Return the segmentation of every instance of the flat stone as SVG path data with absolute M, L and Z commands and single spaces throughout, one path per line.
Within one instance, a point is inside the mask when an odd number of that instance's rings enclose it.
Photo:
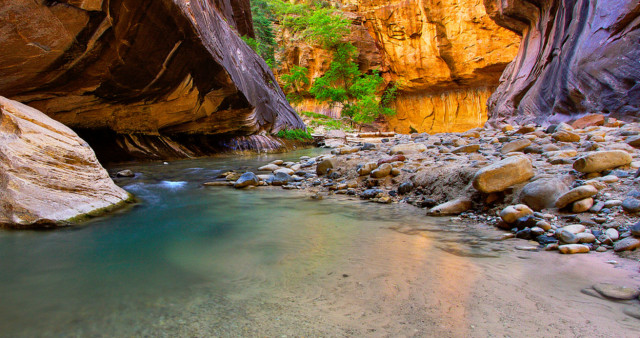
M 516 251 L 517 250 L 526 251 L 538 251 L 538 248 L 534 246 L 515 246 Z
M 473 145 L 467 145 L 459 147 L 451 151 L 455 154 L 460 153 L 472 153 L 476 152 L 480 149 L 480 145 L 476 144 L 471 144 Z
M 561 130 L 552 134 L 552 138 L 555 140 L 559 142 L 579 142 L 581 137 L 577 134 L 566 130 Z
M 467 211 L 472 208 L 472 203 L 469 199 L 465 198 L 460 198 L 438 205 L 427 212 L 427 215 L 434 216 L 457 215 L 463 212 Z
M 512 152 L 516 152 L 521 151 L 532 144 L 531 140 L 525 139 L 519 139 L 521 140 L 517 140 L 504 144 L 501 150 L 499 151 L 503 154 L 506 154 Z
M 579 187 L 578 187 L 569 191 L 558 198 L 555 203 L 555 206 L 560 209 L 565 207 L 571 203 L 596 195 L 599 192 L 596 188 L 590 185 L 584 185 Z
M 622 251 L 626 251 L 633 250 L 639 247 L 640 247 L 640 240 L 634 237 L 628 237 L 619 241 L 614 244 L 614 251 L 618 252 Z
M 600 283 L 593 285 L 593 289 L 605 297 L 617 300 L 629 300 L 634 299 L 640 296 L 640 292 L 637 288 L 633 288 L 625 286 L 621 286 L 609 283 Z
M 573 165 L 574 169 L 580 172 L 586 173 L 599 172 L 621 166 L 630 164 L 632 160 L 631 156 L 628 152 L 621 150 L 610 150 L 608 151 L 599 151 L 590 153 L 576 160 Z
M 267 164 L 267 165 L 259 167 L 258 170 L 259 171 L 268 171 L 272 172 L 276 170 L 280 169 L 280 166 L 275 164 Z
M 398 154 L 411 154 L 420 153 L 426 151 L 427 149 L 426 145 L 425 145 L 421 143 L 408 143 L 406 144 L 402 144 L 391 147 L 389 154 L 391 155 Z
M 563 254 L 571 254 L 584 253 L 588 253 L 590 250 L 588 246 L 580 244 L 568 244 L 564 245 L 559 245 L 558 250 Z
M 479 191 L 485 193 L 489 193 L 502 191 L 516 184 L 523 183 L 527 181 L 534 176 L 534 170 L 530 159 L 526 156 L 521 155 L 508 158 L 481 169 L 476 173 L 473 179 L 473 186 Z

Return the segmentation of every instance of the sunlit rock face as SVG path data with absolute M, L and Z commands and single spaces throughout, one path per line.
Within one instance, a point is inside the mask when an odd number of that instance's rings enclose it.
M 365 16 L 367 26 L 379 45 L 389 79 L 397 84 L 401 90 L 395 105 L 397 116 L 388 120 L 390 129 L 405 133 L 413 130 L 421 132 L 458 132 L 481 126 L 487 119 L 486 100 L 498 84 L 501 73 L 516 54 L 520 39 L 515 33 L 499 26 L 489 18 L 481 0 L 359 0 L 359 11 Z
M 210 135 L 224 138 L 269 133 L 288 128 L 305 128 L 301 121 L 287 102 L 268 66 L 238 36 L 244 34 L 253 35 L 249 0 L 72 0 L 52 1 L 15 0 L 0 2 L 0 48 L 6 52 L 0 53 L 0 93 L 38 109 L 58 121 L 77 130 L 110 130 L 120 134 L 138 134 L 168 137 L 187 134 Z
M 56 226 L 61 222 L 86 214 L 97 212 L 124 202 L 129 198 L 129 194 L 115 185 L 104 168 L 99 163 L 92 149 L 70 129 L 33 108 L 0 96 L 0 227 L 33 227 Z
M 489 101 L 491 123 L 497 124 L 501 122 L 520 123 L 534 122 L 544 125 L 575 119 L 589 113 L 602 113 L 629 120 L 637 120 L 640 116 L 638 112 L 640 105 L 640 41 L 640 2 L 633 0 L 539 0 L 535 1 L 515 0 L 484 0 L 489 14 L 499 24 L 522 34 L 523 41 L 517 57 L 506 69 L 500 85 Z

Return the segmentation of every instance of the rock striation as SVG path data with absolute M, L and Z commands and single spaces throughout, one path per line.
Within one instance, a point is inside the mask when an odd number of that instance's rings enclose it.
M 290 128 L 305 128 L 302 122 L 287 102 L 268 66 L 240 39 L 239 34 L 253 35 L 249 0 L 232 1 L 228 0 L 99 0 L 85 1 L 71 0 L 49 1 L 15 0 L 0 3 L 0 48 L 13 52 L 0 54 L 0 93 L 38 109 L 75 130 L 111 130 L 117 135 L 133 135 L 149 139 L 157 137 L 155 144 L 163 145 L 167 141 L 180 144 L 180 135 L 210 135 L 221 139 L 260 134 L 267 134 Z
M 489 15 L 500 25 L 517 32 L 524 37 L 516 59 L 505 70 L 500 85 L 489 101 L 491 123 L 497 124 L 507 122 L 523 124 L 532 122 L 544 125 L 576 119 L 588 114 L 598 113 L 628 120 L 638 120 L 638 111 L 640 107 L 640 48 L 638 42 L 640 31 L 638 24 L 640 17 L 640 4 L 633 0 L 539 0 L 535 1 L 517 0 L 484 0 Z
M 130 198 L 128 193 L 114 184 L 107 172 L 99 163 L 92 149 L 70 129 L 32 108 L 15 101 L 0 97 L 0 226 L 17 227 L 21 228 L 57 226 L 73 218 L 77 218 L 86 214 L 93 215 L 118 206 Z

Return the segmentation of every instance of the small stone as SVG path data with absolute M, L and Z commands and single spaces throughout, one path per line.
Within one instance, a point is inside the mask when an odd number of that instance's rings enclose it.
M 565 130 L 560 130 L 552 134 L 552 138 L 557 141 L 560 142 L 578 142 L 580 141 L 580 137 L 579 135 L 569 131 Z
M 604 125 L 605 121 L 605 119 L 604 115 L 600 114 L 590 114 L 578 119 L 572 123 L 571 124 L 572 127 L 576 129 L 583 129 L 592 126 L 600 126 Z
M 637 319 L 640 319 L 640 306 L 634 305 L 629 305 L 631 306 L 627 306 L 623 309 L 623 313 L 624 313 L 627 315 Z
M 515 223 L 519 219 L 526 216 L 534 214 L 532 210 L 527 206 L 523 204 L 519 204 L 514 206 L 509 206 L 501 211 L 500 216 L 506 223 L 510 224 Z
M 557 239 L 553 237 L 544 235 L 541 235 L 536 237 L 536 241 L 542 245 L 554 244 L 558 243 L 558 239 Z
M 363 199 L 370 199 L 374 198 L 379 194 L 384 193 L 384 191 L 380 189 L 367 189 L 360 194 L 360 198 Z
M 609 228 L 603 233 L 613 241 L 617 241 L 619 238 L 619 234 L 617 230 L 613 228 Z
M 280 169 L 280 166 L 275 164 L 267 164 L 269 165 L 262 166 L 258 168 L 258 171 L 268 171 L 272 172 L 276 170 Z
M 388 176 L 393 168 L 390 163 L 385 163 L 380 166 L 371 172 L 370 176 L 374 178 L 382 178 Z
M 336 159 L 334 158 L 327 158 L 318 163 L 316 169 L 316 174 L 320 176 L 325 175 L 328 171 L 330 169 L 334 168 L 336 164 Z
M 626 251 L 633 250 L 639 247 L 640 247 L 640 240 L 634 237 L 628 237 L 619 241 L 614 244 L 614 251 L 618 252 L 622 251 Z
M 545 231 L 549 231 L 551 228 L 551 226 L 549 222 L 543 220 L 536 222 L 536 226 L 541 228 Z
M 402 144 L 391 147 L 389 154 L 391 155 L 398 154 L 414 154 L 423 152 L 427 150 L 426 146 L 424 144 L 420 143 L 409 143 L 405 144 Z
M 636 213 L 640 211 L 640 200 L 630 197 L 624 200 L 622 204 L 622 207 L 626 212 L 631 213 Z
M 274 186 L 281 186 L 286 185 L 294 179 L 291 176 L 285 172 L 283 172 L 279 171 L 274 174 L 274 176 L 267 180 L 267 184 L 268 183 Z
M 535 226 L 531 228 L 531 236 L 533 237 L 537 237 L 543 235 L 545 232 L 545 230 L 539 227 Z M 594 239 L 595 241 L 595 236 Z
M 624 201 L 618 200 L 609 200 L 604 202 L 604 207 L 609 208 L 615 207 L 617 206 L 621 206 L 623 202 Z
M 401 174 L 401 170 L 398 168 L 394 168 L 396 167 L 392 168 L 391 173 L 390 171 L 390 175 L 395 177 L 400 175 Z
M 578 187 L 569 191 L 558 198 L 555 203 L 555 206 L 560 209 L 563 208 L 573 202 L 581 200 L 595 195 L 599 192 L 595 187 L 588 185 L 585 185 Z
M 472 153 L 476 152 L 480 149 L 480 145 L 476 144 L 471 144 L 473 145 L 467 145 L 459 147 L 453 150 L 452 153 L 456 154 L 459 153 Z
M 359 176 L 364 176 L 368 175 L 374 170 L 378 168 L 378 164 L 375 162 L 368 162 L 361 166 L 357 169 L 357 172 Z
M 598 246 L 600 247 L 597 247 L 596 251 L 599 252 L 605 252 L 609 250 L 607 248 L 603 246 Z
M 586 229 L 586 227 L 584 225 L 580 224 L 571 224 L 573 225 L 569 225 L 562 228 L 560 229 L 568 231 L 574 234 L 576 234 L 584 232 Z
M 135 175 L 136 174 L 132 171 L 128 169 L 127 169 L 120 171 L 116 173 L 116 176 L 119 177 L 134 177 Z
M 599 283 L 594 285 L 593 284 L 593 289 L 603 296 L 611 299 L 620 300 L 629 300 L 634 299 L 640 296 L 640 291 L 636 288 L 632 288 L 624 286 L 621 286 L 609 283 Z
M 579 243 L 593 243 L 596 241 L 596 237 L 593 234 L 584 232 L 576 235 L 577 238 Z
M 516 250 L 527 251 L 538 251 L 538 248 L 534 246 L 516 246 L 515 248 Z
M 587 198 L 582 200 L 574 202 L 572 206 L 572 212 L 576 213 L 580 213 L 588 211 L 593 205 L 594 201 L 593 198 Z
M 378 163 L 378 166 L 383 164 L 385 163 L 402 162 L 406 161 L 406 157 L 403 155 L 393 155 L 395 156 L 388 157 L 378 160 L 377 165 Z
M 558 250 L 563 254 L 571 254 L 584 253 L 588 253 L 590 250 L 588 246 L 580 244 L 568 244 L 564 245 L 559 245 Z
M 565 243 L 572 244 L 578 243 L 579 239 L 576 235 L 568 231 L 564 230 L 560 230 L 556 232 L 556 238 L 558 238 L 561 242 Z
M 513 156 L 481 169 L 474 175 L 473 182 L 474 188 L 484 193 L 489 193 L 502 191 L 516 184 L 525 182 L 534 176 L 533 166 L 530 159 L 526 156 Z
M 279 168 L 273 172 L 274 174 L 283 173 L 288 175 L 292 175 L 296 172 L 292 169 L 288 168 Z
M 635 224 L 629 229 L 632 235 L 640 237 L 640 222 L 639 222 Z
M 612 150 L 608 151 L 602 151 L 590 153 L 576 160 L 573 165 L 574 169 L 580 172 L 586 173 L 599 172 L 610 169 L 629 164 L 631 163 L 632 159 L 631 155 L 627 152 L 622 150 Z
M 454 200 L 441 204 L 431 209 L 427 213 L 427 215 L 436 216 L 452 215 L 456 215 L 471 209 L 473 203 L 469 199 L 463 198 L 459 198 Z
M 402 195 L 409 193 L 413 190 L 414 186 L 412 182 L 408 181 L 410 182 L 405 182 L 401 184 L 398 188 L 398 192 L 401 196 Z
M 507 154 L 508 153 L 521 151 L 532 144 L 531 140 L 525 139 L 519 139 L 521 140 L 517 140 L 504 144 L 500 152 L 503 154 Z

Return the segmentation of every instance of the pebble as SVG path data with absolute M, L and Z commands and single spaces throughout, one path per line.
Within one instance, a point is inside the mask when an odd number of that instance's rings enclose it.
M 555 206 L 560 209 L 565 207 L 571 203 L 577 201 L 587 198 L 591 197 L 597 194 L 598 190 L 594 187 L 590 185 L 584 185 L 573 189 L 564 194 L 557 199 L 555 203 Z
M 613 241 L 617 241 L 619 238 L 619 234 L 617 230 L 613 228 L 610 228 L 606 230 L 604 234 L 608 237 Z
M 621 205 L 624 210 L 629 213 L 636 213 L 640 211 L 640 200 L 637 199 L 632 197 L 629 197 L 624 200 Z
M 500 212 L 500 216 L 506 223 L 510 224 L 515 223 L 519 219 L 526 216 L 534 214 L 532 210 L 527 206 L 523 204 L 519 204 L 517 205 L 507 207 Z
M 634 237 L 628 237 L 619 241 L 614 244 L 614 251 L 616 252 L 633 250 L 639 247 L 640 247 L 640 240 Z
M 564 245 L 559 245 L 558 250 L 563 254 L 569 254 L 584 253 L 588 253 L 590 250 L 588 246 L 580 244 L 568 244 Z

